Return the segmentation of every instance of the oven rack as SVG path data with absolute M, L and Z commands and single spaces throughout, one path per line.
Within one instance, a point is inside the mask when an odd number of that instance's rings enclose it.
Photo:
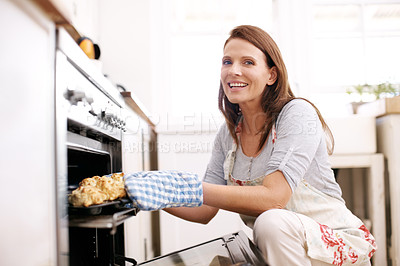
M 107 229 L 111 229 L 110 234 L 113 235 L 116 233 L 117 227 L 121 224 L 127 219 L 137 214 L 139 210 L 136 208 L 126 208 L 116 212 L 111 215 L 96 215 L 92 216 L 88 215 L 80 215 L 70 214 L 68 219 L 69 223 L 69 227 L 92 228 Z

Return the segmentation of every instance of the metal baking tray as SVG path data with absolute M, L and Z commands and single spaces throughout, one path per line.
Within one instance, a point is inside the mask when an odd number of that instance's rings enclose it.
M 107 201 L 101 204 L 92 205 L 87 207 L 81 206 L 83 207 L 76 207 L 71 204 L 68 205 L 68 211 L 70 215 L 94 215 L 107 214 L 111 214 L 125 208 L 126 205 L 132 205 L 132 201 L 128 198 L 122 198 L 115 200 L 111 201 Z M 131 206 L 126 206 L 129 207 L 133 207 Z

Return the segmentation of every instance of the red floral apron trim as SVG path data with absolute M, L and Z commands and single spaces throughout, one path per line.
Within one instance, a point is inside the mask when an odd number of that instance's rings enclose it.
M 272 143 L 275 144 L 277 137 L 275 126 L 276 125 L 273 125 L 272 130 Z
M 348 258 L 352 264 L 356 263 L 359 257 L 356 251 L 350 247 L 346 248 L 346 244 L 343 241 L 339 234 L 333 232 L 333 230 L 326 225 L 320 224 L 321 238 L 325 244 L 327 249 L 329 248 L 333 248 L 335 249 L 333 253 L 334 255 L 334 259 L 332 262 L 333 265 L 341 266 Z M 364 224 L 358 228 L 364 232 L 364 239 L 370 243 L 374 248 L 368 255 L 370 259 L 375 252 L 376 250 L 376 244 L 374 239 L 371 234 L 365 226 Z
M 363 225 L 358 228 L 364 232 L 364 236 L 365 240 L 371 244 L 374 248 L 368 255 L 371 258 L 376 251 L 377 247 L 375 240 L 372 235 L 366 227 L 367 226 Z
M 238 180 L 232 177 L 234 176 L 230 175 L 230 178 L 232 182 L 239 185 L 240 186 L 242 186 L 247 185 L 251 183 L 251 180 L 247 181 Z
M 345 244 L 340 236 L 334 233 L 332 229 L 325 225 L 320 224 L 321 238 L 326 245 L 327 250 L 329 247 L 336 249 L 333 254 L 334 255 L 334 259 L 332 262 L 333 265 L 336 265 L 341 266 L 347 258 L 343 253 L 345 249 Z M 358 257 L 358 255 L 353 252 L 352 257 L 354 261 L 353 263 L 357 261 Z

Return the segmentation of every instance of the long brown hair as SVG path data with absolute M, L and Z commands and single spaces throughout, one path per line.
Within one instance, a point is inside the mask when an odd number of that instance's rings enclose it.
M 246 40 L 263 52 L 266 58 L 268 68 L 276 67 L 277 74 L 277 78 L 274 84 L 265 86 L 262 96 L 262 109 L 266 118 L 264 126 L 261 130 L 262 137 L 261 137 L 258 149 L 261 150 L 273 125 L 276 121 L 279 114 L 283 107 L 290 101 L 297 98 L 293 93 L 289 84 L 287 71 L 280 51 L 277 45 L 270 35 L 263 30 L 257 27 L 248 25 L 244 25 L 234 28 L 230 33 L 230 37 L 225 41 L 224 48 L 230 40 L 237 38 Z M 235 132 L 235 126 L 240 114 L 239 105 L 230 102 L 225 94 L 221 82 L 220 84 L 218 102 L 220 110 L 224 116 L 230 133 L 236 142 L 239 143 Z M 327 143 L 328 153 L 332 155 L 334 144 L 333 136 L 330 130 L 316 106 L 306 99 L 301 98 L 310 103 L 315 109 L 322 124 L 324 130 L 328 137 Z

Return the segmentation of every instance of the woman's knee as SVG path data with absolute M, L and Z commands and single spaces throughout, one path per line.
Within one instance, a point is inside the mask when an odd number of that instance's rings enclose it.
M 287 211 L 286 210 L 278 209 L 273 209 L 266 211 L 257 217 L 257 218 L 254 225 L 253 232 L 254 236 L 258 238 L 269 239 L 273 238 L 278 235 L 281 230 L 282 222 Z
M 253 230 L 254 239 L 263 239 L 278 240 L 284 235 L 290 234 L 297 233 L 302 230 L 302 226 L 300 221 L 294 213 L 287 210 L 281 209 L 272 209 L 263 213 L 256 219 Z

